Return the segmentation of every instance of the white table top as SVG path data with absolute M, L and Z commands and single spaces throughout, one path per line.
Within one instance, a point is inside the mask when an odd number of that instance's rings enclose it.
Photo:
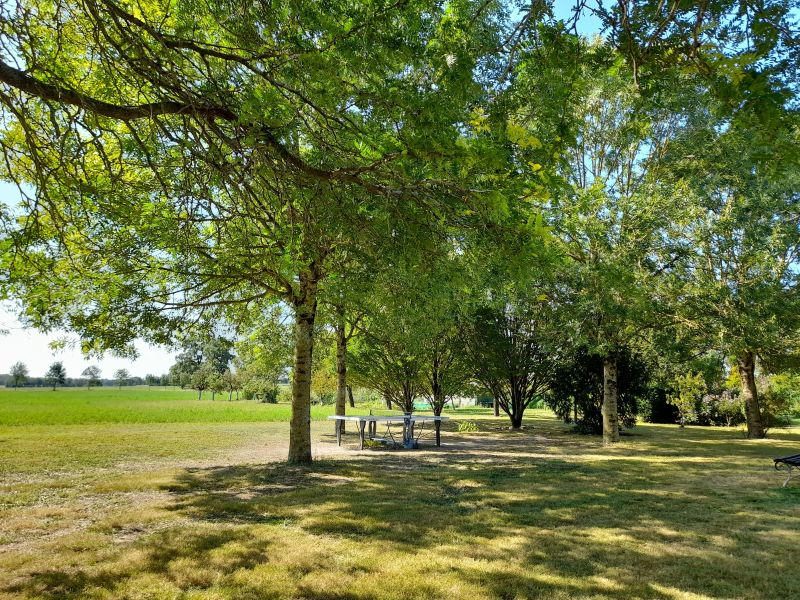
M 380 416 L 366 415 L 356 416 L 335 415 L 327 417 L 330 420 L 355 421 L 385 421 L 402 422 L 408 419 L 415 421 L 440 421 L 450 419 L 446 416 L 418 416 L 414 415 L 404 416 Z

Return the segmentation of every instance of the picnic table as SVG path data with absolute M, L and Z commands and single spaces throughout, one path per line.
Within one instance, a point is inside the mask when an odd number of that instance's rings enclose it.
M 434 428 L 436 446 L 440 446 L 440 434 L 441 422 L 449 417 L 433 416 L 420 416 L 407 414 L 405 415 L 382 416 L 374 415 L 350 415 L 346 416 L 340 415 L 329 416 L 328 419 L 336 421 L 335 428 L 337 441 L 337 445 L 341 445 L 342 424 L 349 421 L 358 423 L 360 443 L 358 448 L 363 450 L 365 439 L 376 439 L 397 443 L 389 428 L 393 424 L 402 424 L 402 447 L 407 448 L 416 448 L 419 437 L 416 433 L 416 424 L 421 423 L 420 434 L 426 423 L 432 423 Z M 378 422 L 387 424 L 386 434 L 390 437 L 376 438 Z

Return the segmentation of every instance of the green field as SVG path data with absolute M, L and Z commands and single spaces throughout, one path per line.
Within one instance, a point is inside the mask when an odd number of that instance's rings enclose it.
M 475 409 L 454 415 L 475 422 L 478 432 L 458 434 L 456 423 L 446 425 L 442 449 L 357 451 L 352 431 L 337 449 L 327 421 L 312 422 L 315 465 L 300 469 L 282 464 L 288 440 L 287 407 L 193 399 L 188 391 L 109 390 L 0 392 L 0 599 L 230 600 L 271 598 L 358 599 L 642 599 L 675 600 L 795 598 L 798 589 L 794 566 L 800 530 L 800 484 L 780 488 L 784 478 L 773 470 L 770 457 L 800 451 L 799 428 L 774 430 L 768 440 L 747 441 L 738 429 L 641 425 L 614 447 L 605 449 L 597 438 L 576 435 L 545 410 L 532 411 L 523 432 L 509 433 L 506 421 Z
M 216 400 L 211 401 L 211 392 L 206 391 L 200 401 L 196 391 L 171 388 L 124 387 L 120 389 L 105 387 L 88 389 L 82 388 L 60 388 L 56 390 L 23 388 L 19 389 L 0 388 L 0 425 L 50 425 L 120 423 L 227 423 L 289 421 L 290 409 L 289 404 L 264 404 L 253 401 L 227 401 L 227 394 L 216 394 Z M 312 419 L 322 419 L 334 412 L 331 406 L 313 406 Z

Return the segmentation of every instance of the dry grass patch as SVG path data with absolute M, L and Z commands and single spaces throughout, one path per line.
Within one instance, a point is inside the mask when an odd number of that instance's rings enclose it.
M 204 437 L 205 458 L 186 442 L 190 436 L 157 439 L 143 430 L 151 449 L 138 464 L 136 454 L 144 443 L 133 444 L 129 455 L 115 454 L 116 462 L 89 463 L 50 482 L 28 457 L 21 457 L 22 469 L 5 480 L 0 530 L 0 598 L 181 599 L 315 598 L 319 599 L 468 598 L 648 598 L 668 600 L 710 598 L 791 598 L 798 590 L 790 566 L 800 532 L 800 486 L 781 489 L 782 478 L 771 469 L 770 457 L 800 447 L 798 431 L 777 431 L 767 441 L 747 442 L 735 430 L 641 426 L 617 447 L 605 450 L 598 439 L 574 435 L 545 413 L 536 412 L 523 433 L 508 433 L 503 422 L 469 415 L 480 431 L 460 434 L 449 423 L 442 448 L 414 451 L 352 450 L 356 436 L 348 434 L 344 451 L 335 448 L 328 423 L 314 424 L 316 454 L 326 458 L 305 469 L 267 461 L 285 450 L 286 425 L 209 425 Z M 72 448 L 75 457 L 89 450 Z

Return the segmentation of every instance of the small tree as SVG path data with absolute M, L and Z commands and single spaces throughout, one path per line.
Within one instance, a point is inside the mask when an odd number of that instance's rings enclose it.
M 412 353 L 406 351 L 402 343 L 402 335 L 398 335 L 394 332 L 387 332 L 386 337 L 380 338 L 370 335 L 365 335 L 354 344 L 350 357 L 352 381 L 358 384 L 378 391 L 387 403 L 387 407 L 393 406 L 405 413 L 412 413 L 414 409 L 414 400 L 421 392 L 423 383 L 420 358 Z
M 10 373 L 12 384 L 15 389 L 25 382 L 28 377 L 28 369 L 26 365 L 22 362 L 18 362 L 12 365 Z
M 467 351 L 471 369 L 476 380 L 492 394 L 500 408 L 509 417 L 513 430 L 521 428 L 524 413 L 528 406 L 549 389 L 557 358 L 557 351 L 551 343 L 553 334 L 546 329 L 544 308 L 520 299 L 508 297 L 505 302 L 479 308 L 472 316 L 465 332 Z
M 233 392 L 240 389 L 240 379 L 238 375 L 228 370 L 220 375 L 218 379 L 221 385 L 221 389 L 227 391 L 229 395 L 228 400 L 231 401 L 232 399 Z
M 52 390 L 55 391 L 58 384 L 63 385 L 66 381 L 66 371 L 61 361 L 52 363 L 45 376 L 48 383 L 52 386 Z
M 202 400 L 202 392 L 212 386 L 216 373 L 210 365 L 205 364 L 192 374 L 190 381 L 190 386 L 198 391 L 198 400 Z
M 117 369 L 114 374 L 114 378 L 117 382 L 119 388 L 127 384 L 127 382 L 130 378 L 129 372 L 125 369 Z
M 679 412 L 679 419 L 680 427 L 683 428 L 686 422 L 695 412 L 697 402 L 701 399 L 706 391 L 706 385 L 701 373 L 689 373 L 675 379 L 674 385 L 675 391 L 668 399 L 669 403 L 676 407 Z
M 87 379 L 87 390 L 94 386 L 100 386 L 102 383 L 100 378 L 101 370 L 97 365 L 93 365 L 88 367 L 82 372 L 82 376 Z
M 216 394 L 225 391 L 225 384 L 222 373 L 215 373 L 210 377 L 209 388 L 212 394 L 212 401 L 215 401 Z

